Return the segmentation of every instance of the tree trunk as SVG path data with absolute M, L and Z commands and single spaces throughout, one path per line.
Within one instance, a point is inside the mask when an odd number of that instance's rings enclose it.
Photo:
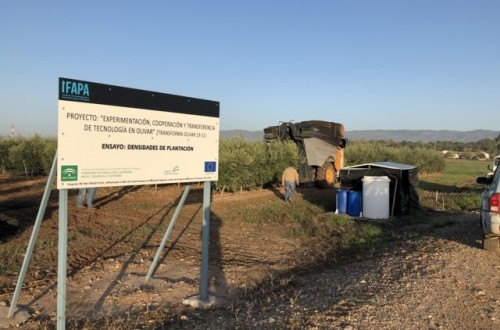
M 23 164 L 25 172 L 26 179 L 29 179 L 28 174 L 27 168 L 25 160 L 23 160 Z

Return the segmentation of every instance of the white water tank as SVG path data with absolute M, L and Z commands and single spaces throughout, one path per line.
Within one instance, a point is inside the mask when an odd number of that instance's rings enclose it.
M 363 184 L 363 217 L 370 219 L 389 219 L 389 187 L 390 179 L 386 176 L 364 176 L 362 180 Z

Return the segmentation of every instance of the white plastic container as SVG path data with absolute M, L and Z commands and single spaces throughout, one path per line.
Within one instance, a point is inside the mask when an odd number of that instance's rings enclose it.
M 370 219 L 389 219 L 389 187 L 390 179 L 386 176 L 364 176 L 362 180 L 363 184 L 363 217 Z

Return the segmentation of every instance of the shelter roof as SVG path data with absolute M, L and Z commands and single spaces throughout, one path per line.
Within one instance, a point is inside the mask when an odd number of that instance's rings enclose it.
M 403 170 L 411 170 L 417 168 L 417 166 L 406 164 L 394 162 L 372 162 L 374 163 L 369 163 L 344 167 L 345 169 L 368 168 L 385 168 Z

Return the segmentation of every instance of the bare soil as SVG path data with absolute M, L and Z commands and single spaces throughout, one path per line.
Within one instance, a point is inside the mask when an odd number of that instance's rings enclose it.
M 145 279 L 183 190 L 181 185 L 98 188 L 94 209 L 76 208 L 76 191 L 70 191 L 68 215 L 68 270 L 66 314 L 68 329 L 169 329 L 174 328 L 205 329 L 374 329 L 496 329 L 500 327 L 500 253 L 489 253 L 481 250 L 478 215 L 473 213 L 453 214 L 441 212 L 423 212 L 420 216 L 450 219 L 459 225 L 408 230 L 404 218 L 382 224 L 394 231 L 394 239 L 381 247 L 343 252 L 330 249 L 328 241 L 289 235 L 289 223 L 275 224 L 248 220 L 263 204 L 282 201 L 278 191 L 266 190 L 212 196 L 210 228 L 209 293 L 222 304 L 211 310 L 195 309 L 182 303 L 185 298 L 199 294 L 200 283 L 202 211 L 202 187 L 194 184 L 169 238 L 159 266 L 149 281 Z M 8 308 L 47 179 L 24 180 L 2 177 L 0 181 L 0 301 Z M 53 189 L 18 304 L 33 315 L 22 327 L 28 329 L 54 328 L 56 318 L 58 214 L 58 191 Z M 334 203 L 335 191 L 301 188 L 294 203 L 306 202 L 324 204 Z

